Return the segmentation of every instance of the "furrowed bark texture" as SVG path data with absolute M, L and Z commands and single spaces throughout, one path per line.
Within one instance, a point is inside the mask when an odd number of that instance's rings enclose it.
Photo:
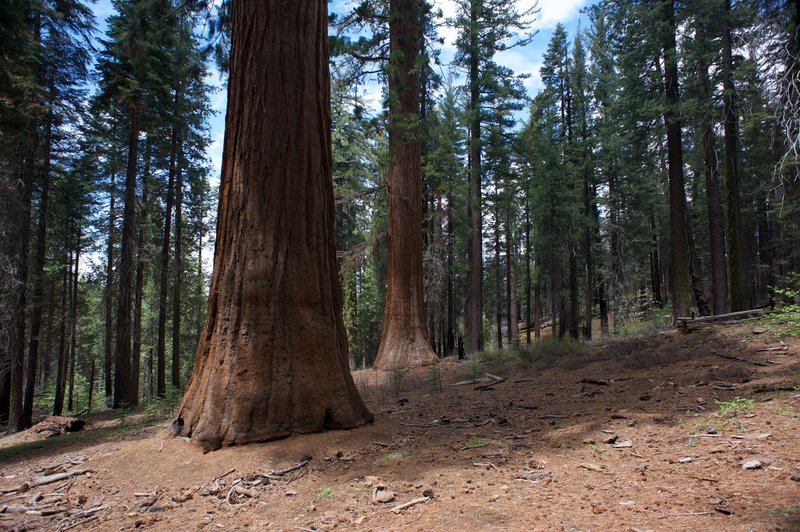
M 200 339 L 194 372 L 179 412 L 183 433 L 210 448 L 276 439 L 296 433 L 356 427 L 372 420 L 350 376 L 335 247 L 334 205 L 331 165 L 329 82 L 327 39 L 327 3 L 323 0 L 309 2 L 239 0 L 233 4 L 233 43 L 215 260 L 206 327 Z

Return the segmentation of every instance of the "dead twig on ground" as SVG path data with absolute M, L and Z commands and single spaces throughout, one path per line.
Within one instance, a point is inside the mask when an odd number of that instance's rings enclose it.
M 407 502 L 394 507 L 389 510 L 394 513 L 398 513 L 404 509 L 405 509 L 418 504 L 430 501 L 432 499 L 426 496 L 425 497 L 421 497 L 413 499 Z
M 232 468 L 227 471 L 217 476 L 212 479 L 212 482 L 216 482 L 236 471 L 236 468 Z

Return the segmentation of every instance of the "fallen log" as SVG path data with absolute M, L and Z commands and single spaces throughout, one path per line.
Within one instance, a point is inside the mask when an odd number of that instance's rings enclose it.
M 694 328 L 705 325 L 709 325 L 717 323 L 731 322 L 735 322 L 762 316 L 764 313 L 764 309 L 752 309 L 743 311 L 708 316 L 696 317 L 678 317 L 676 320 L 678 329 L 684 332 L 689 332 Z

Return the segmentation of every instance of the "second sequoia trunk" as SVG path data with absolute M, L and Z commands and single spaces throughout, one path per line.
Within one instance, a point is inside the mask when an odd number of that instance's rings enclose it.
M 391 60 L 389 75 L 390 103 L 389 154 L 389 212 L 387 297 L 382 338 L 374 365 L 376 369 L 390 370 L 400 367 L 413 367 L 432 363 L 437 359 L 427 339 L 423 290 L 421 179 L 421 150 L 419 116 L 419 69 L 417 61 L 421 30 L 420 19 L 420 4 L 418 0 L 393 0 L 390 4 L 390 24 Z

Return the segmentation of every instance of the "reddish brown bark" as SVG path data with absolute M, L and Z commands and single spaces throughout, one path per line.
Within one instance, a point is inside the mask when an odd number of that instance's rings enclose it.
M 436 358 L 427 337 L 423 291 L 422 247 L 421 160 L 421 146 L 419 134 L 419 70 L 417 61 L 421 31 L 418 0 L 391 0 L 390 5 L 390 44 L 392 61 L 389 74 L 390 103 L 389 158 L 389 211 L 387 297 L 381 343 L 374 364 L 374 368 L 386 370 L 426 365 L 435 362 Z
M 176 428 L 208 448 L 270 440 L 298 433 L 357 427 L 372 419 L 350 377 L 335 245 L 334 204 L 332 179 L 326 1 L 298 2 L 239 0 L 234 3 L 231 66 L 216 249 L 206 328 L 200 338 L 194 372 L 182 403 Z

